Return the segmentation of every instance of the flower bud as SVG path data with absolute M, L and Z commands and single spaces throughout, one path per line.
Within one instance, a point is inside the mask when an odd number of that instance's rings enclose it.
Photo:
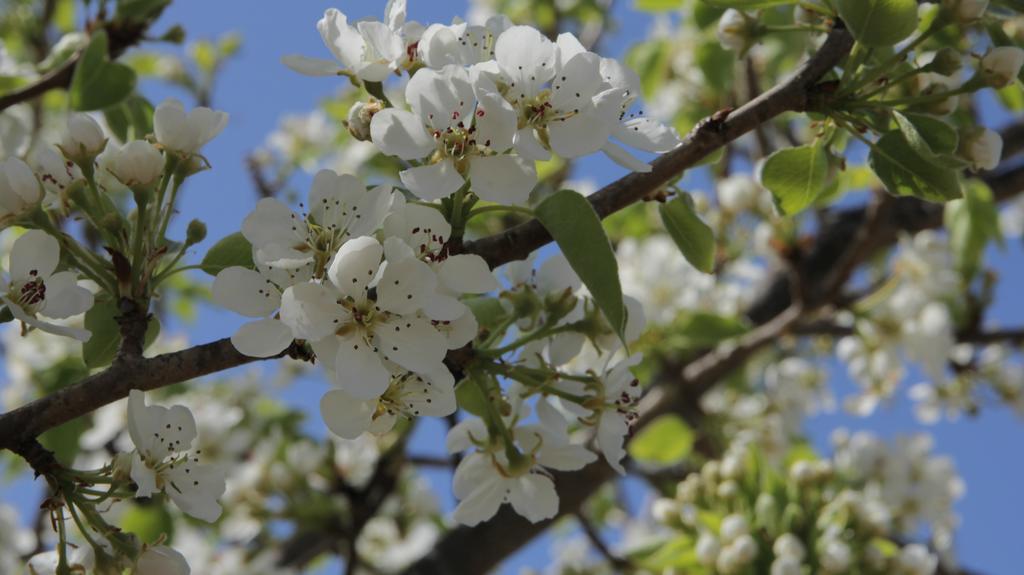
M 980 66 L 980 73 L 988 85 L 997 88 L 1003 88 L 1014 82 L 1018 77 L 1024 64 L 1024 49 L 1013 46 L 994 47 L 982 58 Z
M 721 17 L 717 29 L 717 36 L 722 47 L 743 55 L 757 39 L 756 20 L 738 10 L 729 8 Z
M 720 534 L 723 541 L 730 542 L 749 532 L 749 526 L 746 517 L 742 515 L 734 513 L 725 517 L 722 521 L 720 528 Z
M 1003 144 L 1001 136 L 995 131 L 984 128 L 975 128 L 961 133 L 958 154 L 970 163 L 973 170 L 978 171 L 995 169 L 999 164 L 1001 159 Z
M 730 499 L 736 496 L 740 493 L 740 487 L 736 481 L 730 479 L 724 481 L 719 484 L 716 490 L 716 494 L 719 498 L 726 499 Z
M 819 554 L 821 566 L 828 573 L 846 573 L 850 566 L 852 561 L 852 554 L 849 546 L 841 541 L 834 539 L 828 539 L 822 544 L 822 548 Z
M 190 246 L 202 242 L 205 238 L 207 234 L 207 226 L 201 221 L 197 219 L 193 219 L 188 225 L 186 233 L 186 245 Z
M 20 159 L 12 157 L 0 162 L 0 218 L 17 217 L 25 213 L 39 204 L 43 196 L 43 188 L 32 169 Z
M 105 215 L 102 218 L 98 223 L 101 228 L 115 235 L 119 234 L 124 229 L 124 221 L 120 213 L 121 212 L 110 212 Z
M 919 95 L 925 96 L 935 94 L 940 94 L 956 90 L 961 87 L 958 78 L 945 76 L 937 73 L 925 73 L 917 76 L 918 82 Z M 951 95 L 950 97 L 922 106 L 922 111 L 939 116 L 945 116 L 954 112 L 959 105 L 959 95 Z
M 91 163 L 95 157 L 101 153 L 106 146 L 107 139 L 98 123 L 91 117 L 85 114 L 73 114 L 68 118 L 67 129 L 63 136 L 61 146 L 62 151 L 68 159 L 73 161 L 81 166 L 84 163 Z
M 801 561 L 792 557 L 777 557 L 770 566 L 770 575 L 802 575 L 803 571 Z
M 773 544 L 772 550 L 775 555 L 781 557 L 791 557 L 800 562 L 805 556 L 806 551 L 803 544 L 800 539 L 791 533 L 784 533 L 777 538 Z
M 925 67 L 928 71 L 943 75 L 948 77 L 953 76 L 959 72 L 963 66 L 963 60 L 960 52 L 950 47 L 945 47 L 934 53 L 931 62 Z
M 350 109 L 347 120 L 347 127 L 351 135 L 356 139 L 362 141 L 370 141 L 371 137 L 370 132 L 370 128 L 372 117 L 383 108 L 382 103 L 374 98 L 367 102 L 356 102 Z
M 127 144 L 115 152 L 110 164 L 109 170 L 119 181 L 130 188 L 151 188 L 156 184 L 164 170 L 165 159 L 163 154 L 153 145 L 143 140 L 135 140 Z
M 958 22 L 962 24 L 969 24 L 981 18 L 984 15 L 990 0 L 943 0 L 942 7 L 950 12 L 953 18 Z
M 651 514 L 655 521 L 664 524 L 670 523 L 678 514 L 677 504 L 674 500 L 665 498 L 659 498 L 652 503 Z
M 720 552 L 721 547 L 717 538 L 707 532 L 703 532 L 699 536 L 695 547 L 695 551 L 698 562 L 707 566 L 713 565 L 717 559 Z

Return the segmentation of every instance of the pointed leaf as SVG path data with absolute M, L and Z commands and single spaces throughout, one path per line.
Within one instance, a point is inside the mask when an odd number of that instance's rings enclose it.
M 715 243 L 714 234 L 710 227 L 697 215 L 690 197 L 684 194 L 674 200 L 660 205 L 659 210 L 663 222 L 669 234 L 675 242 L 688 262 L 703 273 L 713 273 L 715 261 Z
M 201 264 L 202 270 L 215 277 L 223 269 L 234 266 L 239 266 L 251 269 L 255 268 L 252 253 L 251 243 L 238 231 L 222 239 L 209 249 Z
M 776 206 L 783 215 L 792 215 L 798 213 L 813 203 L 825 190 L 828 177 L 828 162 L 825 149 L 820 146 L 807 146 L 784 149 L 776 152 L 766 159 L 759 173 L 761 184 L 772 193 Z

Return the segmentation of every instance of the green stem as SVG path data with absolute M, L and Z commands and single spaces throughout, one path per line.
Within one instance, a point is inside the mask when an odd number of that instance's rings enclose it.
M 174 210 L 174 206 L 178 192 L 182 184 L 182 178 L 175 178 L 174 183 L 171 190 L 171 194 L 166 207 L 156 238 L 161 243 L 164 241 L 168 225 Z
M 923 72 L 922 68 L 914 68 L 888 81 L 883 85 L 858 97 L 859 99 L 866 100 L 886 91 L 899 84 L 905 80 Z
M 79 531 L 91 546 L 95 549 L 103 549 L 93 538 L 90 534 L 88 528 L 84 523 L 75 510 L 75 506 L 72 502 L 68 502 L 68 509 L 73 520 Z
M 823 26 L 810 24 L 792 24 L 788 25 L 766 25 L 759 27 L 763 32 L 774 33 L 778 32 L 782 33 L 787 32 L 828 32 L 827 28 Z
M 525 345 L 530 342 L 564 332 L 573 331 L 575 326 L 571 324 L 566 324 L 561 326 L 553 327 L 544 326 L 536 331 L 526 335 L 500 348 L 487 350 L 482 350 L 481 353 L 489 357 L 498 357 Z
M 63 514 L 61 511 L 60 516 L 56 519 L 59 540 L 57 545 L 58 557 L 58 565 L 56 571 L 56 575 L 70 575 L 71 573 L 67 560 L 67 537 Z
M 139 287 L 142 283 L 143 264 L 144 226 L 147 203 L 144 201 L 137 206 L 136 215 L 136 224 L 133 235 L 132 262 L 132 286 L 133 296 L 141 296 L 139 292 Z
M 853 93 L 876 80 L 886 73 L 892 67 L 905 60 L 907 55 L 944 26 L 941 18 L 937 18 L 932 24 L 905 47 L 880 65 L 867 72 L 864 76 L 854 82 L 845 90 L 843 95 Z
M 468 183 L 458 190 L 453 196 L 450 217 L 450 222 L 452 229 L 451 238 L 460 240 L 464 234 L 465 224 L 463 217 L 463 203 L 468 186 Z
M 185 271 L 201 269 L 204 267 L 200 264 L 194 264 L 192 265 L 182 266 L 177 268 L 164 271 L 153 278 L 152 282 L 154 286 L 160 283 L 170 276 Z
M 471 373 L 470 378 L 477 387 L 485 399 L 485 421 L 490 434 L 496 433 L 503 441 L 506 454 L 510 464 L 514 464 L 519 461 L 522 457 L 515 445 L 513 436 L 505 424 L 504 420 L 494 404 L 490 399 L 490 391 L 486 383 L 485 378 L 478 373 Z
M 853 103 L 850 105 L 859 108 L 868 107 L 875 107 L 890 108 L 896 106 L 908 106 L 940 102 L 946 99 L 973 91 L 975 87 L 969 87 L 965 85 L 957 89 L 945 92 L 905 98 L 901 98 L 889 100 L 881 100 Z

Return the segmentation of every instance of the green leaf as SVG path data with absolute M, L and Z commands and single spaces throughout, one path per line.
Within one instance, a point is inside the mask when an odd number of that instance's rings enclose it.
M 115 318 L 119 312 L 117 305 L 111 300 L 100 300 L 86 312 L 84 320 L 84 327 L 91 332 L 91 338 L 82 345 L 83 359 L 87 367 L 95 369 L 110 364 L 115 356 L 121 340 L 118 323 Z
M 900 131 L 906 141 L 915 152 L 923 159 L 944 168 L 949 166 L 949 158 L 944 156 L 955 153 L 958 145 L 959 136 L 955 128 L 942 120 L 929 116 L 918 114 L 903 114 L 897 111 L 892 112 Z
M 455 391 L 458 406 L 469 413 L 483 418 L 487 412 L 487 404 L 488 400 L 478 386 L 471 380 L 467 378 L 457 385 Z
M 226 267 L 238 266 L 253 269 L 255 265 L 252 256 L 252 247 L 249 241 L 238 231 L 223 238 L 210 248 L 201 263 L 201 269 L 208 274 L 215 276 Z
M 630 559 L 640 567 L 646 570 L 658 572 L 705 573 L 697 557 L 695 543 L 691 536 L 684 534 L 679 534 L 668 540 L 650 547 L 646 553 L 638 555 L 631 555 Z
M 162 535 L 166 534 L 169 536 L 173 535 L 174 525 L 173 519 L 168 511 L 167 506 L 156 501 L 145 504 L 138 504 L 130 506 L 119 519 L 118 525 L 124 531 L 135 534 L 143 543 L 152 544 Z
M 642 11 L 655 12 L 675 10 L 682 6 L 683 0 L 635 0 L 635 9 Z
M 684 339 L 678 343 L 678 347 L 688 349 L 699 349 L 712 347 L 723 341 L 736 337 L 745 333 L 749 330 L 748 324 L 739 318 L 719 315 L 706 312 L 694 312 L 680 318 L 672 327 L 673 337 L 680 337 Z
M 116 7 L 115 15 L 118 20 L 127 20 L 135 22 L 142 22 L 157 18 L 171 2 L 171 0 L 118 0 Z
M 754 9 L 769 8 L 771 7 L 798 4 L 798 0 L 701 0 L 707 5 L 720 8 L 734 8 L 746 10 Z
M 571 266 L 589 290 L 598 306 L 620 339 L 624 338 L 626 314 L 615 255 L 597 214 L 587 199 L 573 190 L 562 190 L 552 195 L 539 204 L 535 211 L 536 216 L 556 241 Z
M 713 273 L 715 261 L 715 242 L 713 230 L 696 214 L 692 200 L 687 193 L 673 200 L 660 205 L 659 210 L 663 222 L 670 235 L 689 263 L 699 270 L 705 273 Z
M 792 215 L 798 213 L 813 203 L 825 190 L 828 177 L 828 159 L 824 147 L 808 145 L 794 148 L 784 149 L 776 152 L 766 159 L 759 174 L 762 185 L 771 192 L 776 205 L 783 215 Z
M 970 180 L 964 187 L 964 197 L 946 204 L 944 214 L 944 224 L 948 231 L 956 267 L 965 281 L 970 281 L 975 275 L 980 267 L 987 244 L 992 240 L 1003 241 L 1000 233 L 998 209 L 990 188 L 979 180 Z
M 690 426 L 679 416 L 675 414 L 667 414 L 657 418 L 648 425 L 641 429 L 628 445 L 628 451 L 631 457 L 638 462 L 660 466 L 669 466 L 678 464 L 685 460 L 692 450 L 695 438 L 695 434 Z
M 913 33 L 917 29 L 918 5 L 917 0 L 837 0 L 836 5 L 839 14 L 857 41 L 867 46 L 876 47 L 886 47 L 893 46 Z
M 125 99 L 134 90 L 136 83 L 136 74 L 130 67 L 109 60 L 107 31 L 101 29 L 94 33 L 88 46 L 83 52 L 75 68 L 69 91 L 71 108 L 80 111 L 97 110 L 112 106 Z
M 471 297 L 462 301 L 470 308 L 480 327 L 481 328 L 491 330 L 497 327 L 508 317 L 508 313 L 497 298 L 489 297 Z
M 14 320 L 14 316 L 10 309 L 5 306 L 5 307 L 0 308 L 0 324 L 6 323 L 10 322 Z
M 940 203 L 962 197 L 959 174 L 953 169 L 936 165 L 921 157 L 906 140 L 900 131 L 892 131 L 883 135 L 874 145 L 869 156 L 869 165 L 891 194 L 913 196 L 928 201 Z

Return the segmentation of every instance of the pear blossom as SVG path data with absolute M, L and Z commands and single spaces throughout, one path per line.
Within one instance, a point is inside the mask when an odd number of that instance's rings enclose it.
M 981 73 L 990 85 L 996 88 L 1002 88 L 1016 81 L 1024 64 L 1024 49 L 1014 46 L 999 46 L 991 49 L 982 59 L 980 65 Z
M 228 114 L 205 107 L 197 107 L 186 113 L 183 104 L 178 100 L 169 97 L 156 107 L 153 117 L 154 131 L 157 142 L 167 149 L 181 156 L 189 156 L 197 153 L 224 129 L 228 120 Z
M 578 470 L 594 460 L 595 456 L 584 447 L 570 443 L 564 418 L 542 401 L 538 406 L 539 423 L 515 428 L 512 435 L 526 458 L 514 467 L 510 465 L 506 452 L 478 443 L 487 437 L 487 431 L 480 420 L 467 420 L 452 428 L 446 440 L 446 446 L 450 452 L 460 451 L 470 445 L 478 445 L 482 450 L 474 452 L 462 460 L 456 469 L 453 481 L 453 491 L 459 503 L 454 512 L 455 520 L 470 527 L 491 518 L 504 503 L 509 503 L 517 513 L 534 523 L 554 517 L 558 509 L 558 497 L 553 483 L 547 474 L 547 469 L 567 471 Z M 519 406 L 520 413 L 515 413 L 508 424 L 513 426 L 516 419 L 525 414 Z M 514 385 L 512 395 L 518 389 Z
M 190 575 L 191 570 L 185 557 L 175 549 L 164 545 L 156 545 L 145 549 L 136 562 L 136 572 L 148 575 Z
M 520 155 L 531 160 L 547 160 L 551 155 L 541 142 L 545 138 L 552 151 L 564 158 L 577 158 L 600 150 L 610 136 L 624 102 L 625 88 L 604 86 L 601 77 L 601 58 L 596 54 L 586 51 L 571 34 L 561 34 L 556 45 L 534 28 L 527 26 L 514 26 L 501 34 L 495 45 L 495 60 L 500 71 L 500 82 L 507 87 L 506 98 L 517 112 L 519 128 L 515 135 L 515 148 Z
M 753 26 L 756 25 L 756 21 L 739 10 L 731 8 L 723 13 L 719 21 L 716 31 L 717 36 L 722 47 L 728 50 L 742 54 L 750 47 L 753 41 Z
M 422 32 L 422 26 L 414 22 L 406 22 L 406 0 L 389 0 L 385 8 L 385 22 L 365 20 L 350 25 L 345 14 L 334 8 L 328 9 L 317 24 L 317 30 L 336 61 L 293 55 L 282 58 L 285 65 L 299 73 L 311 76 L 326 76 L 343 74 L 346 70 L 366 82 L 381 82 L 409 61 L 410 53 L 415 54 L 413 46 Z
M 295 269 L 277 269 L 258 264 L 255 270 L 237 266 L 228 267 L 217 274 L 212 289 L 213 301 L 218 305 L 255 320 L 241 326 L 231 337 L 232 344 L 239 352 L 251 357 L 272 357 L 284 351 L 294 339 L 290 328 L 273 316 L 280 307 L 282 291 L 290 286 L 309 280 L 312 276 L 311 266 Z
M 320 275 L 333 253 L 349 238 L 373 233 L 381 226 L 394 199 L 391 187 L 378 186 L 368 190 L 356 177 L 346 174 L 340 175 L 330 170 L 321 170 L 314 177 L 309 196 L 308 212 L 301 217 L 275 198 L 263 198 L 243 222 L 242 233 L 253 246 L 255 261 L 273 268 L 293 270 L 313 265 L 315 275 Z
M 333 433 L 345 439 L 355 439 L 367 431 L 376 434 L 381 434 L 391 430 L 400 417 L 412 418 L 421 416 L 444 417 L 456 412 L 457 406 L 454 390 L 455 382 L 450 372 L 444 367 L 426 375 L 419 375 L 406 371 L 396 370 L 387 389 L 380 397 L 367 400 L 352 395 L 341 389 L 333 389 L 323 396 L 320 403 L 321 414 L 326 425 Z M 331 371 L 335 369 L 329 357 L 321 358 L 326 370 Z
M 426 163 L 403 170 L 400 177 L 405 187 L 424 200 L 437 200 L 454 193 L 464 186 L 467 176 L 472 183 L 472 191 L 485 200 L 506 204 L 524 204 L 537 181 L 534 165 L 515 155 L 502 154 L 512 147 L 517 122 L 515 112 L 488 79 L 480 76 L 474 77 L 463 67 L 449 65 L 440 70 L 425 68 L 418 71 L 407 84 L 405 94 L 412 111 L 389 108 L 374 114 L 371 123 L 371 138 L 381 151 L 404 160 L 429 159 Z
M 107 139 L 98 123 L 90 115 L 77 113 L 69 116 L 66 130 L 63 135 L 60 147 L 66 157 L 76 163 L 90 162 L 103 151 L 107 143 Z
M 28 326 L 44 331 L 85 341 L 90 339 L 91 333 L 87 330 L 44 321 L 37 316 L 58 320 L 64 319 L 86 312 L 94 304 L 94 296 L 89 290 L 78 285 L 75 272 L 69 271 L 56 272 L 60 257 L 60 249 L 57 240 L 41 230 L 29 230 L 15 241 L 10 254 L 9 273 L 0 279 L 0 298 L 17 320 Z
M 484 259 L 474 254 L 451 254 L 449 243 L 452 228 L 439 211 L 430 207 L 399 201 L 384 223 L 383 232 L 388 239 L 384 245 L 389 259 L 416 258 L 426 263 L 435 273 L 438 280 L 437 292 L 424 307 L 424 312 L 434 320 L 450 323 L 444 325 L 457 329 L 457 333 L 450 333 L 454 338 L 452 349 L 464 346 L 476 333 L 477 324 L 469 308 L 456 299 L 463 294 L 481 294 L 497 290 L 500 286 Z
M 134 389 L 129 392 L 127 419 L 129 435 L 136 448 L 132 454 L 130 476 L 137 486 L 136 497 L 149 497 L 161 490 L 185 513 L 208 522 L 214 522 L 220 517 L 222 510 L 219 500 L 226 488 L 224 473 L 212 465 L 199 464 L 198 452 L 189 451 L 197 436 L 196 423 L 191 411 L 179 404 L 168 408 L 157 405 L 146 405 L 143 391 Z
M 454 22 L 450 25 L 432 24 L 425 29 L 417 44 L 420 60 L 430 68 L 440 69 L 449 64 L 469 66 L 486 62 L 494 59 L 494 49 L 497 38 L 512 25 L 507 16 L 501 15 L 493 15 L 482 25 L 472 25 L 462 21 Z
M 17 218 L 39 204 L 43 197 L 43 188 L 32 169 L 20 159 L 11 157 L 0 162 L 0 222 Z
M 392 378 L 388 366 L 393 363 L 416 374 L 428 375 L 445 368 L 442 362 L 447 350 L 446 339 L 421 312 L 423 306 L 435 292 L 437 279 L 428 265 L 414 258 L 405 258 L 399 261 L 383 260 L 384 248 L 375 238 L 363 236 L 344 243 L 335 256 L 322 283 L 297 284 L 286 289 L 282 295 L 281 318 L 292 330 L 295 337 L 309 340 L 322 361 L 336 367 L 330 374 L 335 384 L 350 395 L 367 400 L 380 397 L 387 389 Z
M 1002 158 L 1003 140 L 999 133 L 987 128 L 980 128 L 961 134 L 960 146 L 960 155 L 969 162 L 972 168 L 977 171 L 985 170 L 989 171 L 997 168 Z
M 46 191 L 59 197 L 73 183 L 84 179 L 81 169 L 73 162 L 67 159 L 53 146 L 44 146 L 37 151 L 32 159 L 32 166 Z
M 143 140 L 134 140 L 113 151 L 113 156 L 109 170 L 121 183 L 130 188 L 149 188 L 155 185 L 164 170 L 165 159 L 162 153 L 153 145 Z
M 665 153 L 677 147 L 681 141 L 675 129 L 642 114 L 629 111 L 641 94 L 641 84 L 638 74 L 614 58 L 601 58 L 600 71 L 604 87 L 621 90 L 623 98 L 617 123 L 613 126 L 610 137 L 627 146 L 652 153 Z M 610 159 L 631 170 L 641 172 L 651 171 L 650 165 L 635 158 L 625 149 L 610 140 L 605 142 L 601 149 Z

